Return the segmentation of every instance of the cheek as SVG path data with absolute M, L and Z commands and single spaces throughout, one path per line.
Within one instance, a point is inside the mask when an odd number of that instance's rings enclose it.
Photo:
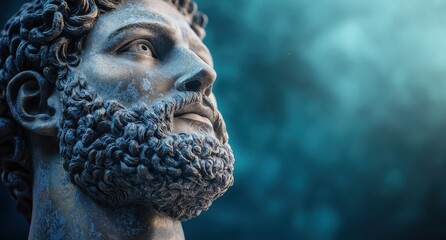
M 109 100 L 114 99 L 129 107 L 135 104 L 148 103 L 156 99 L 165 95 L 171 88 L 171 84 L 163 78 L 162 69 L 155 66 L 149 66 L 121 59 L 110 57 L 92 56 L 83 61 L 77 70 L 82 72 L 88 81 L 90 86 L 105 100 Z

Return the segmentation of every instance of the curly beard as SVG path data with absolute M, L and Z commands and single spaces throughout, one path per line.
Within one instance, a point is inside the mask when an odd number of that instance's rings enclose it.
M 64 167 L 69 173 L 72 182 L 85 191 L 94 199 L 111 207 L 135 205 L 147 207 L 174 219 L 186 220 L 196 216 L 208 209 L 214 200 L 224 194 L 233 183 L 233 168 L 234 158 L 230 147 L 227 143 L 227 137 L 224 127 L 219 129 L 221 138 L 220 140 L 206 133 L 171 133 L 174 112 L 188 105 L 201 100 L 203 96 L 195 92 L 183 92 L 167 97 L 150 107 L 144 105 L 127 108 L 114 100 L 105 101 L 98 97 L 96 92 L 89 88 L 86 80 L 80 77 L 71 77 L 67 82 L 62 95 L 62 100 L 64 109 L 58 136 L 60 140 L 60 153 L 65 158 Z M 219 116 L 217 126 L 224 126 L 223 120 Z

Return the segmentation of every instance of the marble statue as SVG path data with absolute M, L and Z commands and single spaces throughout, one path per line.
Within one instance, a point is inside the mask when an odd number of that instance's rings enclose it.
M 225 124 L 218 110 L 212 88 L 216 77 L 210 52 L 203 43 L 207 18 L 192 0 L 36 0 L 24 5 L 6 24 L 0 38 L 0 167 L 2 179 L 17 202 L 17 209 L 30 220 L 29 239 L 184 239 L 181 222 L 197 216 L 209 208 L 213 201 L 224 194 L 233 183 L 233 167 L 234 159 L 228 140 Z

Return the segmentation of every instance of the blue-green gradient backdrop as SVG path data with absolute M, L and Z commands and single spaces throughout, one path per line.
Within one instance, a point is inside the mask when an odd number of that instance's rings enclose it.
M 236 158 L 234 186 L 206 212 L 183 225 L 188 240 L 211 239 L 215 240 L 232 239 L 250 240 L 277 239 L 327 240 L 446 239 L 446 50 L 446 0 L 378 0 L 370 1 L 348 0 L 228 0 L 220 1 L 198 0 L 199 7 L 211 18 L 205 42 L 213 53 L 218 79 L 214 88 L 222 112 L 226 120 Z M 26 222 L 15 213 L 12 203 L 1 197 L 1 239 L 26 238 Z M 1 20 L 2 25 L 23 1 L 9 1 L 1 2 Z

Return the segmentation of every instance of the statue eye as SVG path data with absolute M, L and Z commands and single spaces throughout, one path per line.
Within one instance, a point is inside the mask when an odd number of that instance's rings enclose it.
M 130 43 L 123 47 L 123 51 L 121 52 L 125 52 L 135 54 L 143 55 L 152 57 L 157 59 L 158 57 L 154 49 L 152 44 L 149 41 L 145 40 L 138 40 Z
M 151 52 L 149 46 L 145 45 L 147 44 L 142 43 L 137 45 L 138 50 L 140 50 L 142 52 L 146 53 Z

